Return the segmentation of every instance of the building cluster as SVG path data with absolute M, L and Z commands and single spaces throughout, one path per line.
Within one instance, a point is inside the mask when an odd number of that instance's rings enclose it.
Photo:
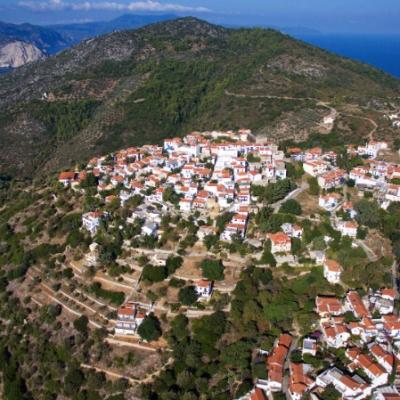
M 62 172 L 59 177 L 59 182 L 66 186 L 78 186 L 91 172 L 97 179 L 98 196 L 106 203 L 118 202 L 122 205 L 134 196 L 140 196 L 145 200 L 130 218 L 131 222 L 138 218 L 144 222 L 141 234 L 156 236 L 163 213 L 179 211 L 182 215 L 188 214 L 203 217 L 223 211 L 232 212 L 233 217 L 221 234 L 219 239 L 230 242 L 234 237 L 245 238 L 251 199 L 251 184 L 265 185 L 272 181 L 286 178 L 284 154 L 276 145 L 269 143 L 256 143 L 250 131 L 241 129 L 239 132 L 194 132 L 182 138 L 166 139 L 162 147 L 153 145 L 129 148 L 107 156 L 91 159 L 84 171 L 78 172 Z M 95 233 L 105 215 L 98 211 L 84 215 L 82 224 L 91 234 Z M 204 226 L 200 235 L 206 230 L 213 232 L 214 226 Z
M 284 333 L 277 339 L 273 348 L 266 358 L 267 379 L 259 379 L 250 395 L 251 400 L 266 398 L 268 393 L 286 391 L 291 400 L 300 400 L 307 394 L 316 395 L 318 399 L 328 385 L 332 385 L 340 394 L 343 399 L 359 400 L 371 397 L 375 399 L 400 399 L 400 395 L 396 388 L 391 385 L 391 376 L 397 371 L 400 358 L 400 317 L 394 314 L 395 293 L 393 289 L 385 289 L 369 293 L 362 298 L 356 291 L 349 291 L 343 300 L 335 297 L 324 297 L 320 296 L 316 298 L 316 311 L 319 316 L 319 330 L 310 336 L 303 339 L 301 351 L 304 362 L 290 362 L 290 352 L 295 350 L 294 341 L 290 335 Z M 326 352 L 334 351 L 331 349 L 343 349 L 345 357 L 341 359 L 340 368 L 335 365 L 334 356 L 330 366 L 317 370 L 311 364 L 307 364 L 305 356 L 316 357 L 319 350 Z
M 193 132 L 182 138 L 165 139 L 163 146 L 151 145 L 128 148 L 106 156 L 92 159 L 83 171 L 63 172 L 59 175 L 59 183 L 80 190 L 88 185 L 98 190 L 96 196 L 102 205 L 111 204 L 122 206 L 131 201 L 135 203 L 134 211 L 126 218 L 126 224 L 138 224 L 141 236 L 157 238 L 162 234 L 163 217 L 167 215 L 183 218 L 190 216 L 197 225 L 196 233 L 199 240 L 218 234 L 221 241 L 229 242 L 246 239 L 250 213 L 256 208 L 251 193 L 251 185 L 264 185 L 286 178 L 285 157 L 275 144 L 257 143 L 249 129 L 236 132 Z M 280 334 L 266 359 L 266 378 L 257 380 L 255 388 L 248 396 L 253 400 L 265 399 L 267 394 L 284 391 L 291 400 L 300 400 L 307 394 L 319 396 L 328 386 L 333 386 L 344 399 L 360 400 L 371 396 L 376 399 L 400 399 L 400 395 L 390 382 L 400 360 L 400 318 L 395 312 L 396 292 L 392 289 L 384 289 L 361 296 L 357 291 L 348 291 L 344 299 L 331 296 L 317 296 L 315 310 L 319 317 L 317 332 L 303 339 L 300 347 L 304 362 L 291 362 L 290 354 L 300 346 L 289 334 Z M 317 205 L 331 214 L 332 226 L 346 236 L 356 238 L 360 228 L 355 220 L 357 213 L 351 201 L 343 201 L 343 196 L 330 190 L 341 187 L 348 179 L 353 180 L 357 189 L 373 191 L 383 208 L 400 199 L 400 165 L 376 160 L 380 152 L 388 148 L 386 143 L 371 140 L 364 146 L 348 147 L 348 155 L 363 157 L 363 164 L 354 168 L 348 173 L 337 166 L 337 156 L 333 151 L 325 152 L 318 148 L 303 150 L 299 148 L 288 148 L 291 159 L 302 163 L 305 173 L 315 178 L 323 191 Z M 285 222 L 275 233 L 256 232 L 268 245 L 278 264 L 291 263 L 289 256 L 297 240 L 302 238 L 303 230 L 298 224 Z M 117 310 L 115 329 L 116 335 L 134 335 L 151 308 L 129 301 Z M 344 268 L 335 260 L 326 257 L 324 251 L 310 251 L 308 255 L 323 267 L 323 276 L 331 285 L 340 284 Z M 111 214 L 100 208 L 82 215 L 82 228 L 94 236 Z M 213 293 L 213 282 L 203 279 L 194 282 L 194 288 L 199 298 L 207 300 Z M 317 368 L 306 361 L 308 357 L 317 357 L 320 352 L 329 353 L 330 367 Z M 166 266 L 168 253 L 157 252 L 149 261 L 155 266 Z M 93 242 L 86 257 L 88 264 L 96 265 L 98 258 L 98 246 Z M 217 214 L 226 212 L 230 219 L 220 231 L 215 222 Z M 339 348 L 344 355 L 338 367 L 337 358 Z M 327 244 L 332 238 L 324 235 L 323 239 Z M 335 214 L 339 210 L 343 211 L 340 217 Z
M 391 180 L 400 178 L 400 165 L 376 160 L 381 151 L 388 149 L 387 143 L 370 140 L 366 145 L 356 147 L 349 144 L 347 151 L 350 157 L 359 156 L 366 160 L 362 166 L 356 167 L 348 174 L 336 165 L 337 156 L 333 151 L 324 152 L 319 148 L 313 148 L 305 150 L 298 148 L 289 148 L 288 152 L 293 160 L 302 161 L 304 171 L 311 176 L 317 178 L 318 184 L 322 189 L 328 190 L 342 186 L 348 178 L 353 179 L 359 189 L 379 190 L 380 197 L 389 201 L 400 201 L 400 186 L 391 184 Z
M 385 289 L 369 293 L 362 297 L 355 291 L 349 291 L 344 300 L 334 297 L 316 297 L 316 311 L 320 318 L 320 341 L 326 348 L 345 349 L 346 369 L 340 370 L 333 366 L 324 371 L 316 377 L 316 385 L 324 388 L 331 383 L 341 393 L 343 398 L 362 399 L 373 395 L 377 388 L 381 388 L 389 385 L 391 376 L 395 369 L 400 356 L 400 317 L 394 314 L 394 307 L 396 295 L 394 289 Z
M 383 161 L 371 160 L 367 160 L 364 165 L 353 168 L 349 174 L 349 178 L 353 180 L 358 190 L 373 192 L 376 198 L 382 207 L 387 208 L 391 202 L 400 202 L 400 185 L 397 183 L 400 179 L 400 165 Z
M 368 142 L 363 146 L 353 147 L 355 146 L 349 145 L 348 148 L 348 153 L 353 156 L 355 155 L 368 158 L 369 159 L 376 159 L 380 151 L 389 149 L 388 148 L 388 144 L 386 142 L 380 141 L 371 140 Z
M 318 147 L 304 150 L 298 148 L 289 148 L 288 152 L 293 160 L 302 162 L 304 171 L 313 177 L 317 178 L 318 184 L 321 188 L 326 190 L 336 188 L 342 186 L 345 182 L 347 175 L 345 171 L 336 166 L 337 154 L 332 151 L 327 152 L 323 152 L 321 148 Z

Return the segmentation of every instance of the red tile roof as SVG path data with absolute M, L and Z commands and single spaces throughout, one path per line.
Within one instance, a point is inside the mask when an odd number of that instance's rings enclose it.
M 251 400 L 267 400 L 267 399 L 263 391 L 259 388 L 255 388 L 253 393 L 251 395 Z
M 74 172 L 61 172 L 59 175 L 58 179 L 61 180 L 71 180 L 75 179 L 76 173 Z
M 328 271 L 333 272 L 341 272 L 341 268 L 340 264 L 336 261 L 335 260 L 327 259 L 324 264 L 328 270 Z

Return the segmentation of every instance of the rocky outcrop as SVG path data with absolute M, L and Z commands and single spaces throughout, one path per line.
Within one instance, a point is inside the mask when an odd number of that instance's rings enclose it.
M 37 47 L 31 43 L 27 43 L 20 41 L 14 41 L 9 43 L 5 44 L 0 47 L 0 68 L 16 68 L 29 63 L 40 60 L 45 58 L 45 54 Z

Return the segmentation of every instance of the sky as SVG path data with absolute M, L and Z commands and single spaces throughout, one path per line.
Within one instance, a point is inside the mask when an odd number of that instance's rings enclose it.
M 27 22 L 44 25 L 48 24 L 102 20 L 108 20 L 127 13 L 143 14 L 158 13 L 181 15 L 193 15 L 217 23 L 228 25 L 286 27 L 293 28 L 307 28 L 326 33 L 380 33 L 384 34 L 393 33 L 400 33 L 400 0 L 0 0 L 0 20 L 16 23 Z

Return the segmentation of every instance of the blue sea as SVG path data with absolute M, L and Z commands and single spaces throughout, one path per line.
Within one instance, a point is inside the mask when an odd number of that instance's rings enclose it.
M 373 35 L 339 34 L 324 34 L 300 34 L 292 35 L 306 42 L 330 51 L 342 56 L 348 57 L 374 66 L 400 78 L 400 34 L 392 35 Z

